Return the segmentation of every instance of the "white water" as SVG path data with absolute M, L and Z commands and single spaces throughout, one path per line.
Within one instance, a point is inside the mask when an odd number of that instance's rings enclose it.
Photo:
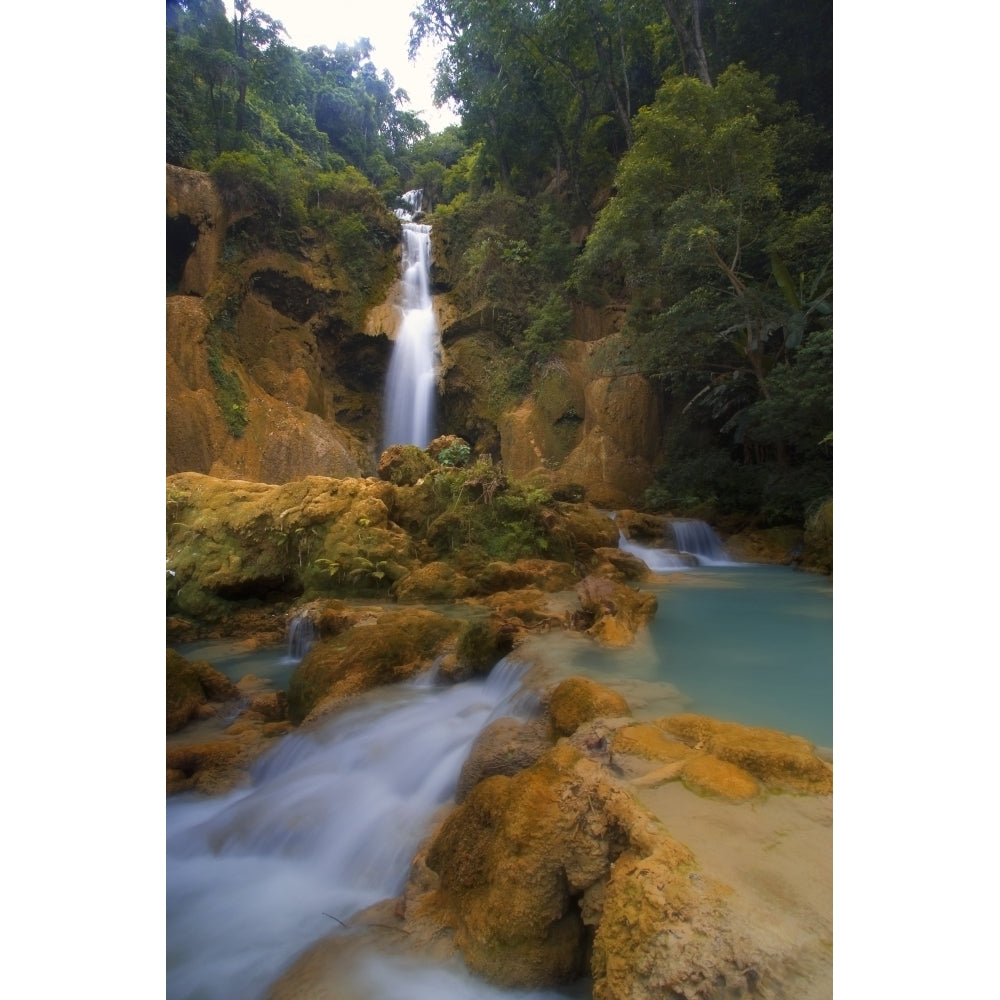
M 697 558 L 700 565 L 706 566 L 721 565 L 734 565 L 727 554 L 714 530 L 705 522 L 698 520 L 673 520 L 671 524 L 678 551 L 689 553 Z
M 619 535 L 619 549 L 635 556 L 644 562 L 653 572 L 662 573 L 674 572 L 690 568 L 690 561 L 686 561 L 677 553 L 666 549 L 643 546 L 631 541 L 620 530 Z
M 253 786 L 219 798 L 177 797 L 167 803 L 167 1000 L 256 1000 L 305 946 L 337 929 L 333 917 L 346 921 L 355 911 L 401 892 L 412 859 L 438 807 L 452 799 L 460 771 L 476 735 L 492 718 L 504 715 L 527 717 L 538 709 L 537 699 L 519 687 L 523 666 L 504 659 L 485 680 L 438 688 L 422 681 L 376 691 L 314 729 L 289 736 L 253 768 Z M 426 966 L 418 973 L 412 964 L 372 961 L 371 998 L 432 996 L 439 1000 L 512 995 L 490 990 L 448 969 Z
M 410 212 L 396 210 L 403 222 L 402 289 L 402 323 L 398 329 L 387 375 L 384 446 L 412 443 L 424 449 L 432 438 L 437 377 L 438 331 L 430 291 L 430 226 L 412 222 Z M 420 205 L 420 191 L 404 194 L 404 200 L 413 208 Z
M 641 559 L 654 573 L 669 573 L 689 569 L 693 566 L 734 566 L 742 564 L 732 562 L 714 531 L 706 522 L 695 520 L 676 520 L 671 523 L 677 550 L 641 545 L 628 539 L 623 532 L 619 530 L 619 548 Z
M 317 636 L 316 627 L 309 612 L 296 614 L 289 623 L 288 634 L 288 658 L 296 663 L 300 662 L 316 640 Z

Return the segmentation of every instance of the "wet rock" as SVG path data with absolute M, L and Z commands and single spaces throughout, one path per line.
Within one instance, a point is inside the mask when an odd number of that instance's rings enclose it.
M 554 733 L 558 736 L 570 736 L 583 724 L 601 717 L 612 718 L 631 715 L 631 711 L 625 699 L 619 694 L 587 678 L 581 677 L 571 677 L 559 683 L 548 697 L 548 711 Z
M 405 680 L 430 667 L 449 641 L 453 641 L 461 626 L 456 621 L 423 609 L 406 609 L 379 613 L 361 620 L 342 636 L 317 642 L 308 652 L 290 678 L 288 696 L 289 718 L 296 724 L 327 712 L 345 699 L 380 685 Z
M 200 716 L 202 707 L 208 702 L 223 702 L 239 697 L 239 691 L 231 681 L 205 661 L 189 661 L 174 650 L 166 649 L 166 732 L 170 734 L 181 729 L 190 721 Z
M 511 776 L 534 764 L 552 745 L 546 722 L 542 720 L 524 721 L 508 717 L 492 721 L 477 738 L 461 771 L 456 790 L 455 801 L 459 803 L 463 802 L 472 788 L 482 780 L 495 775 Z
M 690 745 L 713 755 L 721 761 L 737 766 L 770 789 L 829 795 L 832 791 L 832 765 L 816 756 L 814 745 L 803 738 L 763 728 L 749 727 L 691 714 L 683 714 L 658 721 L 657 725 Z
M 605 645 L 620 647 L 630 645 L 640 627 L 648 623 L 655 615 L 657 600 L 654 594 L 635 590 L 611 580 L 590 575 L 575 586 L 582 609 L 590 623 L 586 629 L 587 633 Z
M 508 987 L 533 988 L 551 986 L 593 973 L 596 995 L 609 1000 L 716 994 L 680 992 L 690 986 L 734 979 L 749 962 L 740 940 L 732 940 L 722 902 L 726 890 L 698 872 L 692 852 L 669 837 L 653 816 L 597 764 L 563 741 L 530 767 L 511 777 L 492 776 L 474 786 L 464 801 L 443 823 L 426 853 L 426 865 L 439 879 L 431 894 L 437 911 L 454 929 L 454 939 L 469 967 L 488 980 Z

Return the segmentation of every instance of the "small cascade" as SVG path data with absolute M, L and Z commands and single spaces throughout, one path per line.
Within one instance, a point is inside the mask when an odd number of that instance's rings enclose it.
M 361 909 L 400 893 L 420 842 L 430 830 L 435 812 L 453 797 L 463 765 L 478 734 L 490 720 L 508 715 L 526 719 L 539 711 L 539 697 L 521 688 L 526 663 L 504 658 L 485 679 L 451 685 L 400 684 L 359 696 L 351 706 L 287 737 L 251 768 L 251 785 L 217 797 L 178 796 L 167 802 L 167 1000 L 262 1000 L 273 981 L 298 952 Z M 469 996 L 502 998 L 504 993 L 429 969 L 421 974 L 441 980 L 437 989 L 412 989 L 412 972 L 392 973 L 382 962 L 379 975 L 394 979 L 390 986 L 372 984 L 357 996 L 433 997 L 437 1000 L 464 1000 Z
M 705 521 L 684 519 L 671 521 L 670 525 L 674 538 L 677 551 L 695 556 L 699 564 L 707 566 L 718 565 L 733 565 L 720 540 L 712 528 Z
M 397 209 L 397 214 L 402 221 L 402 322 L 397 332 L 386 381 L 386 407 L 384 433 L 384 448 L 394 444 L 413 444 L 424 449 L 432 439 L 438 363 L 438 331 L 430 290 L 430 226 L 411 221 L 423 202 L 420 189 L 405 193 L 402 199 L 410 209 Z
M 629 540 L 620 529 L 619 534 L 619 549 L 637 557 L 644 562 L 653 572 L 662 573 L 673 572 L 689 568 L 692 564 L 691 560 L 684 557 L 675 552 L 666 549 L 643 546 Z
M 288 634 L 288 659 L 296 662 L 301 661 L 318 637 L 317 631 L 311 616 L 308 612 L 299 612 L 289 621 Z

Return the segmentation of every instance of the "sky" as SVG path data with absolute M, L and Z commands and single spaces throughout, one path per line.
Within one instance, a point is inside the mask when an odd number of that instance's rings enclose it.
M 419 0 L 274 0 L 255 0 L 254 7 L 282 23 L 287 33 L 286 43 L 302 51 L 319 44 L 334 49 L 339 42 L 352 44 L 362 37 L 368 37 L 374 47 L 371 60 L 379 71 L 389 70 L 397 86 L 407 91 L 411 102 L 404 109 L 418 114 L 436 132 L 459 120 L 448 108 L 435 109 L 432 101 L 434 68 L 438 55 L 424 42 L 417 62 L 410 62 L 407 55 L 411 22 L 410 13 Z M 232 14 L 232 0 L 226 0 L 227 10 Z

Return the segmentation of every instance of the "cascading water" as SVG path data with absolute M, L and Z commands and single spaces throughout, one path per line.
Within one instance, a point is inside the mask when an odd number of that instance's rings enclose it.
M 714 530 L 704 521 L 683 519 L 670 522 L 666 533 L 668 542 L 673 540 L 674 548 L 653 547 L 640 545 L 627 538 L 623 531 L 619 530 L 619 548 L 641 559 L 655 573 L 669 573 L 697 566 L 729 566 L 740 565 L 731 561 Z
M 460 771 L 476 736 L 492 718 L 510 714 L 525 718 L 538 710 L 538 699 L 520 687 L 524 665 L 503 659 L 485 680 L 438 688 L 418 681 L 375 691 L 313 729 L 288 736 L 251 771 L 252 786 L 218 798 L 178 797 L 167 803 L 167 1000 L 257 1000 L 305 946 L 337 929 L 331 917 L 344 921 L 357 910 L 401 892 L 414 854 L 429 829 L 435 809 L 453 797 Z M 373 981 L 359 996 L 433 997 L 437 1000 L 509 996 L 444 968 L 387 962 L 374 955 L 370 962 Z M 544 992 L 531 995 L 551 999 L 559 994 Z
M 697 558 L 699 565 L 733 565 L 714 530 L 704 521 L 690 519 L 672 520 L 670 526 L 674 535 L 676 549 L 680 552 L 689 553 Z
M 394 444 L 413 444 L 424 449 L 432 438 L 437 375 L 438 331 L 430 290 L 430 226 L 413 222 L 412 218 L 421 203 L 421 191 L 409 191 L 402 197 L 411 210 L 396 209 L 402 223 L 402 322 L 397 332 L 387 376 L 385 394 L 386 401 L 384 447 Z
M 297 613 L 289 622 L 288 635 L 288 659 L 297 662 L 301 661 L 315 641 L 317 637 L 316 627 L 309 612 Z
M 685 559 L 677 553 L 665 549 L 655 548 L 640 545 L 631 541 L 620 530 L 619 535 L 619 549 L 633 555 L 640 559 L 654 572 L 660 573 L 673 572 L 691 567 L 691 561 Z

